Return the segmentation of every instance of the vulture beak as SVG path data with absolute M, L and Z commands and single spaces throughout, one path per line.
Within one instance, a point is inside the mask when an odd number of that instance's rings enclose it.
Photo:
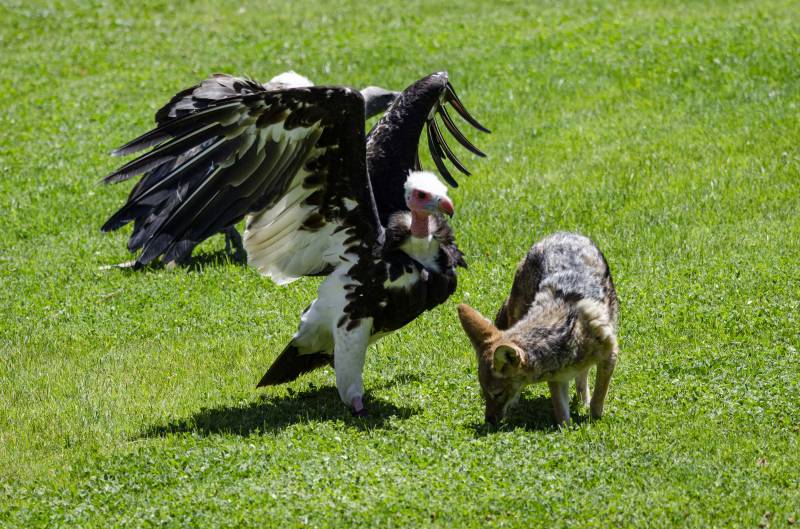
M 437 211 L 447 215 L 448 217 L 452 217 L 454 213 L 454 207 L 452 202 L 446 197 L 440 197 L 437 201 L 437 208 L 436 206 Z

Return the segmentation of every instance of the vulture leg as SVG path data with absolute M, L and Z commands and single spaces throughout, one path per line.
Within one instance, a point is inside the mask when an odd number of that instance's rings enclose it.
M 341 325 L 336 325 L 333 331 L 334 343 L 334 368 L 336 376 L 336 384 L 341 400 L 346 404 L 352 406 L 352 411 L 359 416 L 367 415 L 363 402 L 363 383 L 362 374 L 372 326 L 372 317 L 355 321 L 348 320 Z
M 235 226 L 231 226 L 222 230 L 222 232 L 225 236 L 225 252 L 237 262 L 242 262 L 246 260 L 246 252 L 243 246 L 242 238 Z

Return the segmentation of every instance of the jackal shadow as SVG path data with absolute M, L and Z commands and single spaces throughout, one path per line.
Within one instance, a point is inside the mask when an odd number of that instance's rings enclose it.
M 505 418 L 497 425 L 492 425 L 481 421 L 470 425 L 475 432 L 477 436 L 485 436 L 498 432 L 514 430 L 519 428 L 530 431 L 556 431 L 560 428 L 555 424 L 553 405 L 548 392 L 545 389 L 545 394 L 537 394 L 524 389 L 517 404 L 509 410 Z M 570 403 L 572 425 L 579 424 L 587 420 L 588 409 L 582 409 L 573 398 Z
M 398 419 L 407 419 L 421 411 L 417 408 L 399 406 L 375 396 L 369 391 L 365 392 L 364 400 L 368 413 L 366 417 L 356 417 L 341 401 L 335 387 L 312 387 L 299 392 L 289 390 L 288 394 L 277 397 L 266 395 L 253 402 L 241 405 L 227 405 L 211 408 L 204 408 L 189 416 L 165 424 L 152 426 L 140 434 L 141 438 L 161 437 L 178 433 L 192 433 L 204 436 L 219 434 L 231 434 L 245 436 L 261 433 L 274 433 L 295 424 L 331 421 L 341 421 L 349 427 L 365 430 L 370 430 L 389 427 L 389 423 Z

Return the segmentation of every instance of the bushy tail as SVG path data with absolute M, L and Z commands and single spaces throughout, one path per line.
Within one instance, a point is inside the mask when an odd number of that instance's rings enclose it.
M 607 308 L 603 303 L 589 299 L 582 299 L 577 304 L 577 308 L 582 322 L 593 336 L 600 341 L 606 341 L 613 337 L 615 332 L 614 325 Z
M 257 385 L 259 387 L 282 384 L 294 380 L 301 375 L 330 363 L 332 358 L 329 354 L 320 353 L 300 354 L 298 349 L 291 341 L 273 363 Z

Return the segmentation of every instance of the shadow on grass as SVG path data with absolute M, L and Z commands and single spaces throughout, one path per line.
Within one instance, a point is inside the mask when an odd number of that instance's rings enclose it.
M 513 430 L 519 428 L 531 431 L 554 431 L 558 429 L 555 423 L 553 408 L 549 396 L 540 395 L 535 397 L 523 392 L 518 403 L 508 413 L 505 419 L 497 426 L 481 422 L 470 425 L 478 436 L 484 436 L 499 432 Z M 572 424 L 577 425 L 587 420 L 586 411 L 580 408 L 574 400 L 570 404 L 570 413 Z
M 276 432 L 294 424 L 323 421 L 343 421 L 346 425 L 360 429 L 368 430 L 385 427 L 392 418 L 406 419 L 420 412 L 417 408 L 400 407 L 381 399 L 372 397 L 368 390 L 363 398 L 369 414 L 365 417 L 357 417 L 341 402 L 337 390 L 333 387 L 311 388 L 301 392 L 289 391 L 289 395 L 274 398 L 267 396 L 246 406 L 221 406 L 216 408 L 202 409 L 190 417 L 182 419 L 163 425 L 153 426 L 140 435 L 144 438 L 161 437 L 176 433 L 193 433 L 203 435 L 211 435 L 221 433 L 245 436 L 261 432 Z
M 403 385 L 411 383 L 421 383 L 422 379 L 418 374 L 412 373 L 400 373 L 387 380 L 382 381 L 373 386 L 373 390 L 380 390 L 389 388 L 394 386 Z
M 128 263 L 122 263 L 118 265 L 103 265 L 100 270 L 119 270 L 131 273 L 154 273 L 173 268 L 194 272 L 199 272 L 206 268 L 214 268 L 234 265 L 235 266 L 247 266 L 247 261 L 246 254 L 232 254 L 224 250 L 219 250 L 211 252 L 205 252 L 194 255 L 184 262 L 170 266 L 159 260 L 140 267 L 131 266 L 132 262 Z
M 207 267 L 215 267 L 232 265 L 247 266 L 247 257 L 245 252 L 230 253 L 224 250 L 217 250 L 217 251 L 206 253 L 201 253 L 197 256 L 193 256 L 185 263 L 178 265 L 182 268 L 192 271 L 199 271 Z

